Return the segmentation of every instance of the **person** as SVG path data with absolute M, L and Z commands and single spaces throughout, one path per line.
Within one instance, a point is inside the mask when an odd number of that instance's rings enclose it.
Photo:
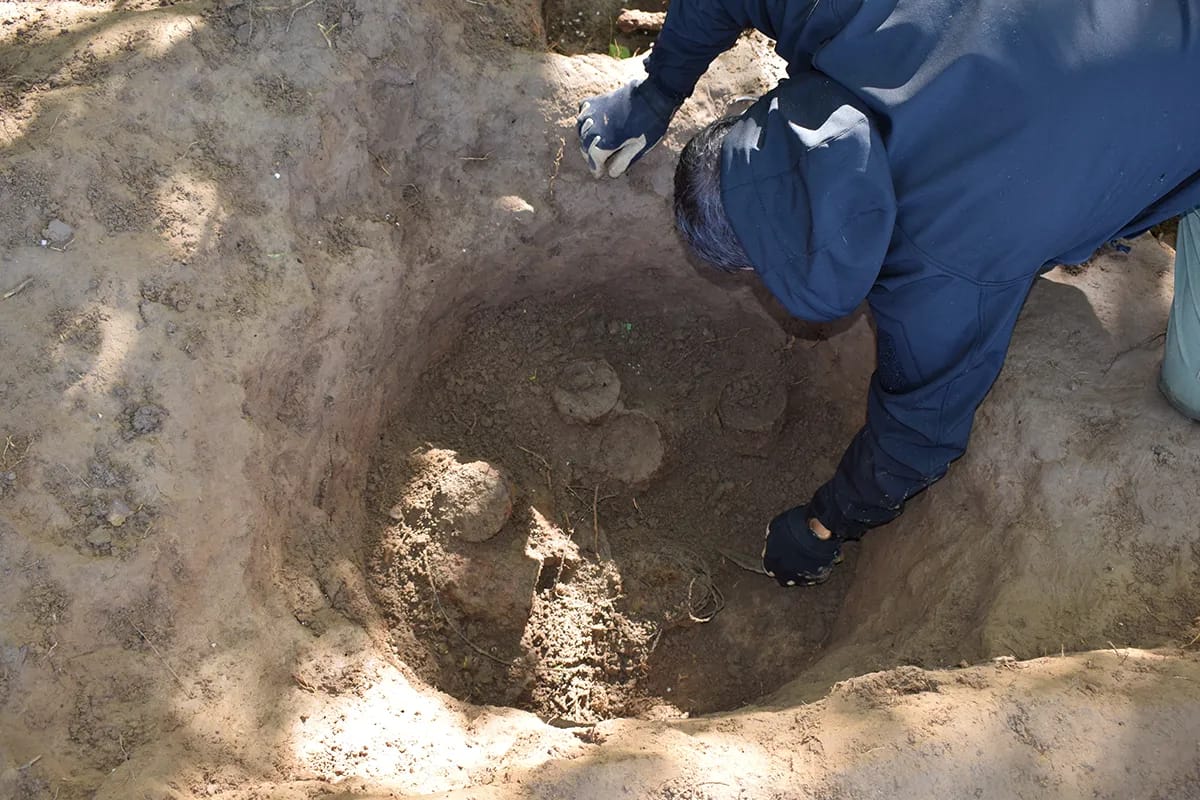
M 787 77 L 739 116 L 717 121 L 696 135 L 683 150 L 676 173 L 675 218 L 683 240 L 703 259 L 724 270 L 751 269 L 792 316 L 824 322 L 851 314 L 865 299 L 876 324 L 877 364 L 870 383 L 865 427 L 852 439 L 832 477 L 805 503 L 774 518 L 767 527 L 763 566 L 783 586 L 820 583 L 840 557 L 842 544 L 898 517 L 907 500 L 939 479 L 965 450 L 975 413 L 1002 368 L 1017 316 L 1037 275 L 1058 264 L 1083 262 L 1102 244 L 1137 235 L 1182 213 L 1176 285 L 1161 386 L 1171 402 L 1192 418 L 1200 417 L 1200 150 L 1200 0 L 673 0 L 660 36 L 645 62 L 647 77 L 582 103 L 577 123 L 581 151 L 595 175 L 619 177 L 662 138 L 672 117 L 712 60 L 749 27 L 768 35 L 788 66 Z

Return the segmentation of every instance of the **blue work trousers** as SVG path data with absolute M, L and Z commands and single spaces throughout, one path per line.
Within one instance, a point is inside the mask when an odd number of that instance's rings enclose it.
M 1200 422 L 1200 208 L 1180 218 L 1176 251 L 1175 294 L 1169 319 L 1160 385 L 1163 393 L 1175 408 L 1188 417 Z

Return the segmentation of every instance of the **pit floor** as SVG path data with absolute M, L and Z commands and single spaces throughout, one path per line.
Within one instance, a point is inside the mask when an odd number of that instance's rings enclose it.
M 371 576 L 377 600 L 397 626 L 410 626 L 427 652 L 400 654 L 440 688 L 472 702 L 513 705 L 568 719 L 589 720 L 654 711 L 670 715 L 732 709 L 781 686 L 820 651 L 853 573 L 854 550 L 830 582 L 819 588 L 782 591 L 768 578 L 743 570 L 721 555 L 723 549 L 756 557 L 769 517 L 808 499 L 824 466 L 816 460 L 836 451 L 854 429 L 852 405 L 816 393 L 806 379 L 812 361 L 830 357 L 757 317 L 728 306 L 708 311 L 680 298 L 633 305 L 612 295 L 531 301 L 474 316 L 456 346 L 421 377 L 414 398 L 390 426 L 376 459 L 370 504 L 380 515 L 367 537 L 376 542 Z M 433 488 L 452 465 L 483 460 L 507 475 L 514 500 L 512 518 L 494 539 L 473 543 L 445 525 L 447 498 Z M 621 385 L 613 410 L 591 424 L 567 417 L 554 403 L 578 363 L 610 364 Z M 402 521 L 385 516 L 399 501 L 410 508 Z

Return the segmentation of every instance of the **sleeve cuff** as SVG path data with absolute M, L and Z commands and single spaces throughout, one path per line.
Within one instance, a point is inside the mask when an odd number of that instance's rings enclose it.
M 870 526 L 862 522 L 848 517 L 837 501 L 832 482 L 823 485 L 814 495 L 810 503 L 810 513 L 831 531 L 834 537 L 839 540 L 855 540 L 860 539 Z
M 651 75 L 641 82 L 636 89 L 637 93 L 664 123 L 668 123 L 686 98 L 679 96 L 663 87 L 660 81 Z

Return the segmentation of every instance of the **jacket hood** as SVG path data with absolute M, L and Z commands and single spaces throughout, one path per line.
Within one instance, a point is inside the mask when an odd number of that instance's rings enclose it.
M 891 241 L 896 215 L 896 201 L 886 150 L 870 115 L 849 92 L 819 73 L 811 72 L 785 80 L 750 107 L 727 133 L 722 148 L 721 180 L 723 205 L 730 224 L 761 279 L 794 316 L 813 321 L 828 321 L 850 314 L 860 304 L 878 276 Z

